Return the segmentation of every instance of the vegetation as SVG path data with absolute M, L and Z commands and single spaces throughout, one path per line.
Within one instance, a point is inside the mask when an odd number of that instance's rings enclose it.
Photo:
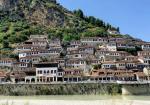
M 97 69 L 95 70 L 101 69 L 101 64 L 97 64 L 99 65 L 93 65 L 93 69 Z
M 142 51 L 142 49 L 140 47 L 136 46 L 134 47 L 136 48 L 132 48 L 120 49 L 116 49 L 119 51 L 125 51 L 135 56 L 139 55 L 138 54 L 137 55 L 138 51 Z
M 94 17 L 95 16 L 85 16 L 82 10 L 80 9 L 76 10 L 74 10 L 73 13 L 78 17 L 84 20 L 88 23 L 92 25 L 97 27 L 101 27 L 105 29 L 106 30 L 110 29 L 111 30 L 115 30 L 119 32 L 120 31 L 119 27 L 116 28 L 109 24 L 110 23 L 105 23 L 104 21 Z
M 12 7 L 7 10 L 0 10 L 0 45 L 1 43 L 3 48 L 7 48 L 10 47 L 9 44 L 13 44 L 22 42 L 28 39 L 28 37 L 32 34 L 48 34 L 49 38 L 54 37 L 58 37 L 62 39 L 64 41 L 76 40 L 83 36 L 108 36 L 107 30 L 109 29 L 120 30 L 117 28 L 115 28 L 109 24 L 108 24 L 101 20 L 92 16 L 85 16 L 82 10 L 76 10 L 72 12 L 67 10 L 57 3 L 49 0 L 39 0 L 41 1 L 35 0 L 26 0 L 29 2 L 22 2 L 22 0 L 18 0 L 18 4 L 11 3 Z M 8 2 L 16 2 L 12 0 Z M 43 18 L 43 17 L 47 17 L 48 18 Z M 8 5 L 4 6 L 7 7 L 7 6 Z

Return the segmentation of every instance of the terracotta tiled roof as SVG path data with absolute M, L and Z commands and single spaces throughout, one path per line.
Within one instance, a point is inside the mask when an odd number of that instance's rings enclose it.
M 14 71 L 10 73 L 10 76 L 13 77 L 20 79 L 18 78 L 24 78 L 26 76 L 25 72 L 21 71 Z
M 94 76 L 92 77 L 97 76 L 120 76 L 123 75 L 121 76 L 133 75 L 134 72 L 133 71 L 121 70 L 107 70 L 101 69 L 99 70 L 92 70 L 91 72 L 91 76 Z
M 84 71 L 80 69 L 67 68 L 64 68 L 64 71 Z
M 0 61 L 16 61 L 16 59 L 10 58 L 0 58 Z

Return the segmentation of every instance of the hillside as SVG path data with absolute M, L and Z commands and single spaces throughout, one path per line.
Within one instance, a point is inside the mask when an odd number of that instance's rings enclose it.
M 107 24 L 103 21 L 94 17 L 90 16 L 89 17 L 85 16 L 81 10 L 71 11 L 68 10 L 62 6 L 55 0 L 0 0 L 0 43 L 5 43 L 5 44 L 9 42 L 11 44 L 19 43 L 28 39 L 29 35 L 34 34 L 48 34 L 49 38 L 54 37 L 59 37 L 64 40 L 66 41 L 74 39 L 78 39 L 82 36 L 108 36 L 107 29 L 111 29 L 119 31 L 119 28 L 114 27 L 109 24 Z

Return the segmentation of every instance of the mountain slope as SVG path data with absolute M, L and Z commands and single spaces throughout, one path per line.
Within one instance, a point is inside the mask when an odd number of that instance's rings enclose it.
M 102 21 L 93 17 L 88 17 L 84 16 L 84 14 L 80 11 L 73 12 L 66 9 L 56 2 L 56 0 L 0 0 L 0 43 L 3 43 L 4 40 L 9 42 L 12 43 L 18 43 L 28 39 L 29 35 L 34 34 L 48 34 L 50 38 L 51 37 L 59 37 L 63 39 L 64 40 L 78 39 L 82 36 L 96 36 L 100 35 L 104 36 L 108 36 L 107 29 L 111 27 L 111 25 L 107 24 L 107 25 Z M 81 18 L 79 14 L 77 13 L 82 13 L 82 17 Z

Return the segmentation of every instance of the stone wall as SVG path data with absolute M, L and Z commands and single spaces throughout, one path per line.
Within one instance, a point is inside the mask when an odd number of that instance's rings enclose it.
M 23 96 L 30 95 L 96 95 L 100 94 L 113 95 L 121 94 L 124 95 L 147 95 L 149 94 L 150 96 L 150 86 L 147 84 L 130 84 L 123 85 L 113 84 L 109 84 L 91 83 L 77 83 L 73 84 L 73 83 L 71 84 L 0 84 L 0 95 L 9 95 L 18 96 L 25 95 Z
M 125 95 L 150 95 L 150 84 L 129 84 L 131 85 L 127 84 L 126 85 L 122 85 L 122 94 Z
M 113 94 L 113 95 L 117 94 L 121 94 L 121 89 L 120 85 L 114 84 L 105 84 L 93 83 L 89 83 L 83 84 L 85 83 L 81 83 L 77 84 L 31 84 L 33 85 L 29 84 L 10 84 L 0 85 L 0 95 L 11 95 L 15 96 L 24 95 L 88 95 L 95 94 L 93 95 L 102 94 Z

